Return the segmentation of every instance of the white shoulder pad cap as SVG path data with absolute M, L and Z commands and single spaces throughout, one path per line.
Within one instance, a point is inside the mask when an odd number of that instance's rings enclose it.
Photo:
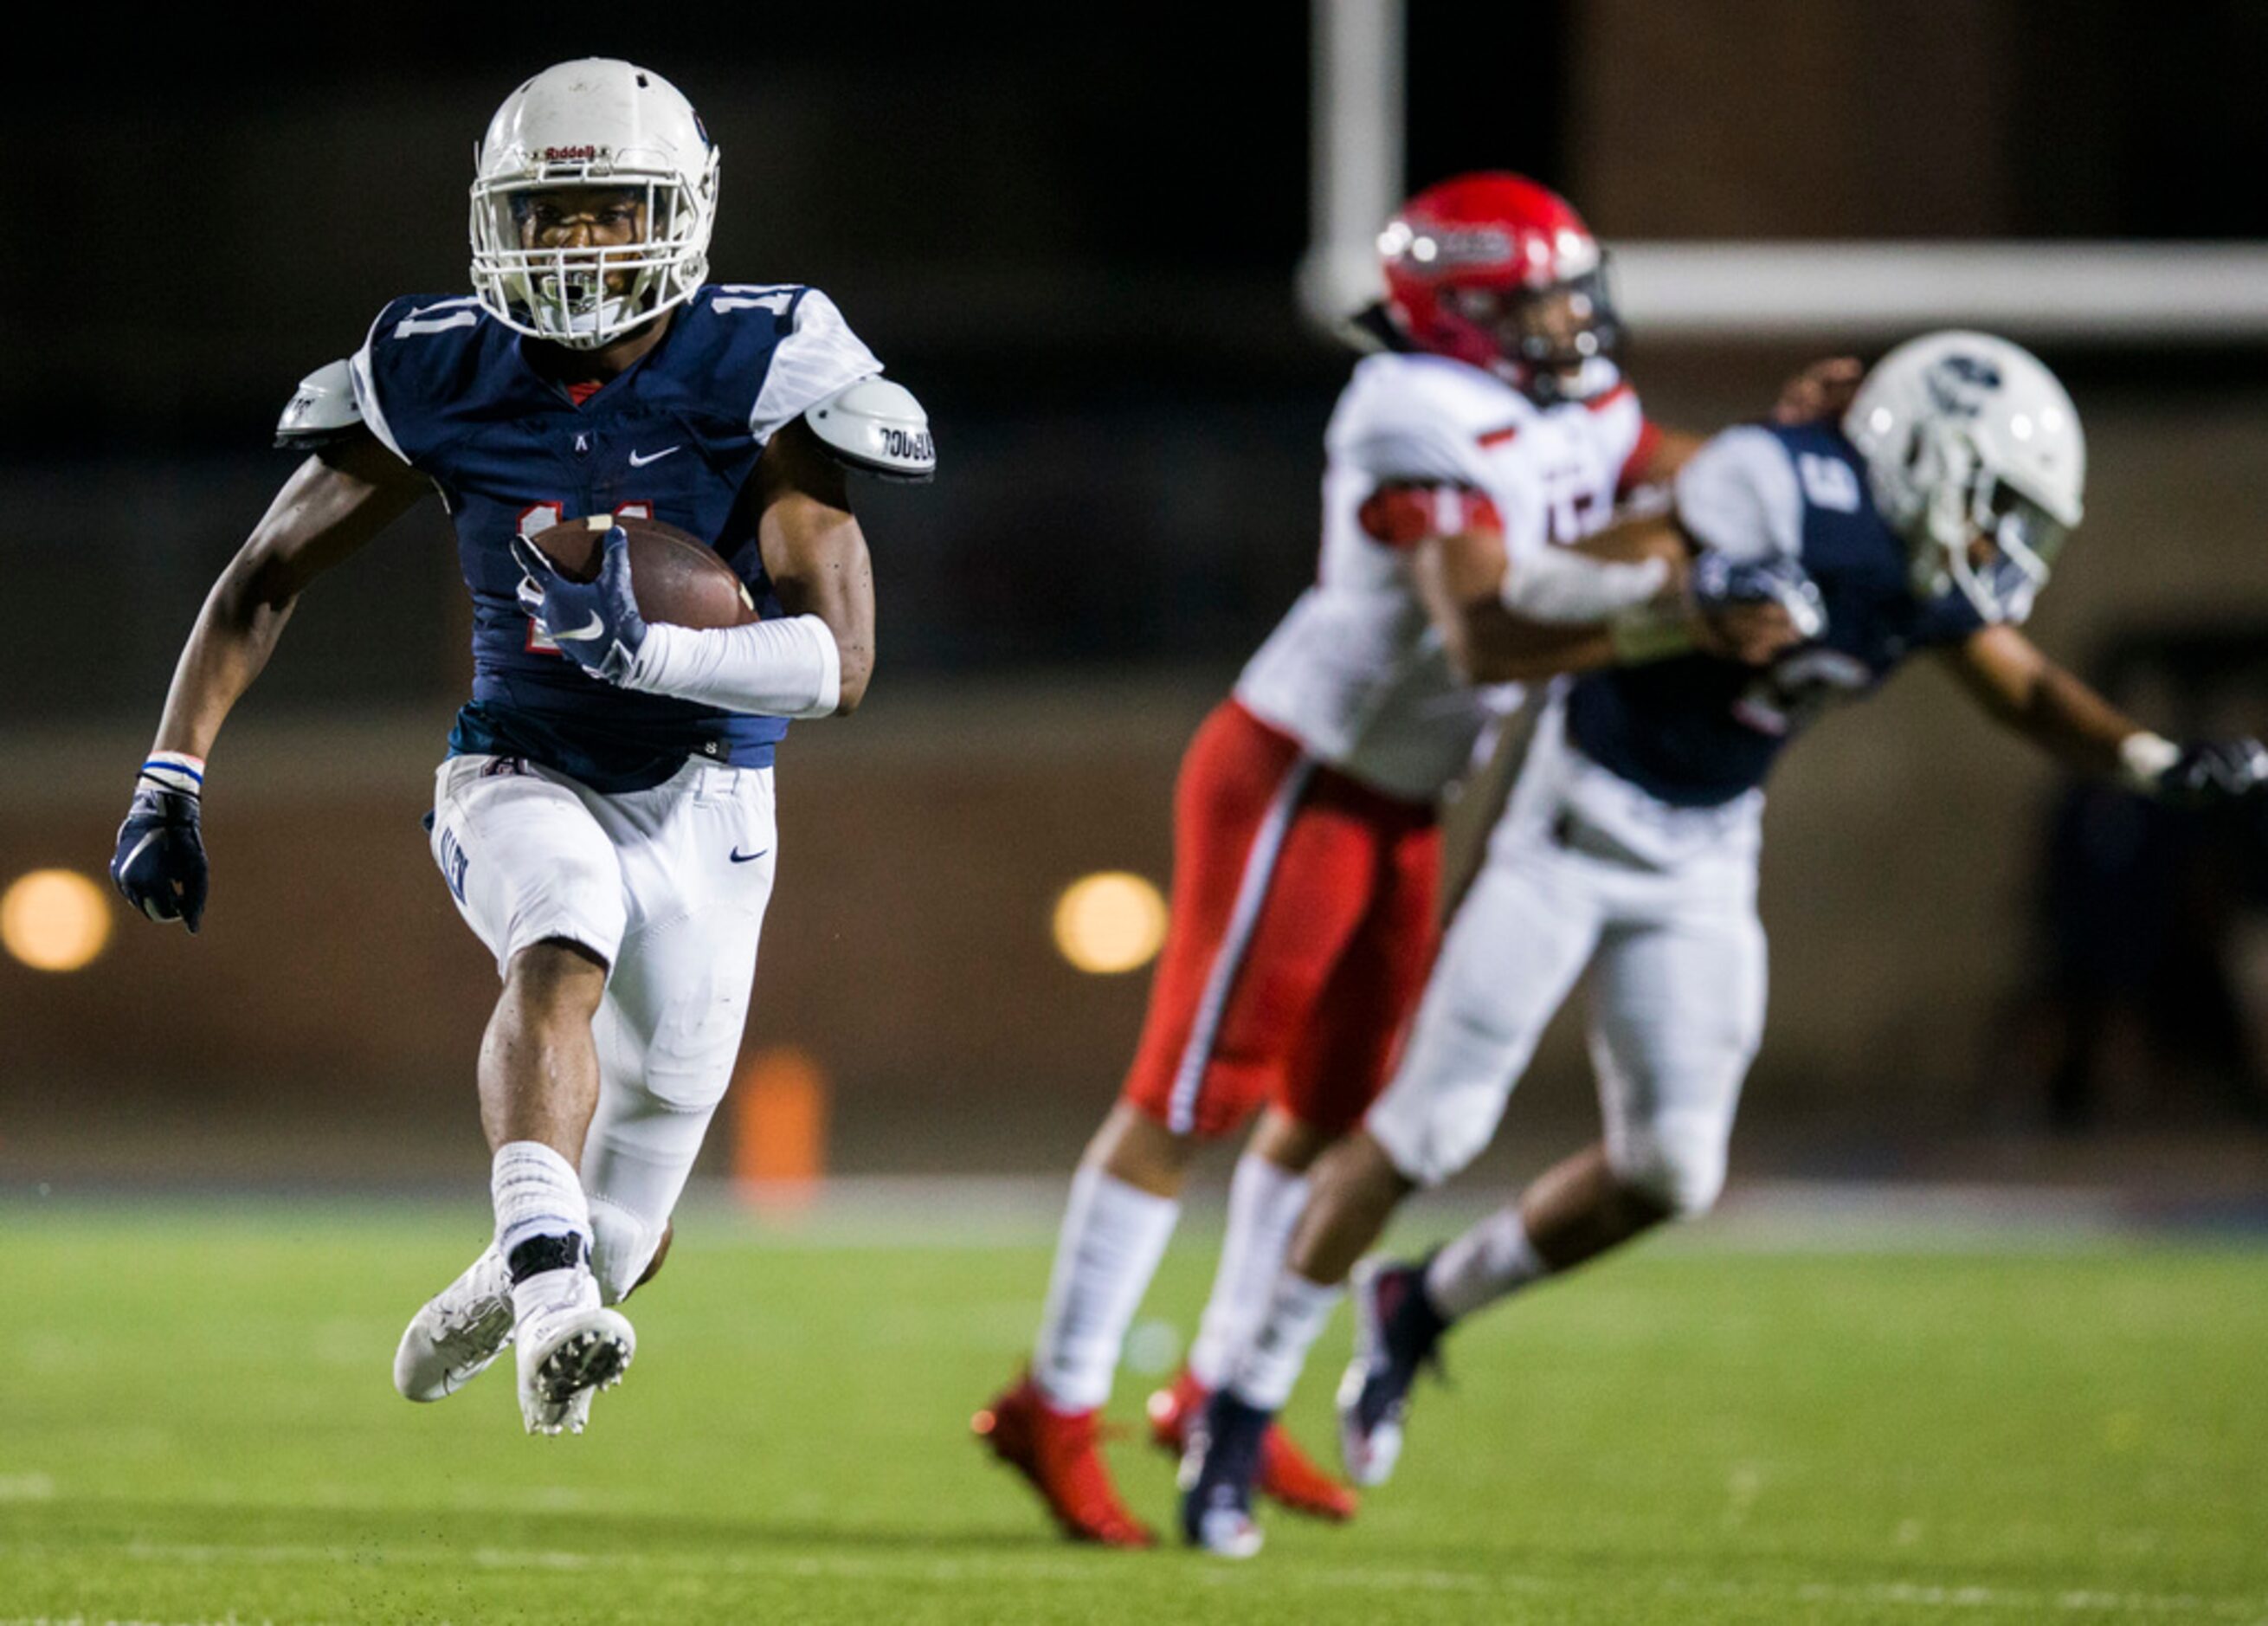
M 821 400 L 806 411 L 804 418 L 818 438 L 839 461 L 852 468 L 886 478 L 910 482 L 929 481 L 935 470 L 935 452 L 925 410 L 909 390 L 888 380 L 872 376 L 851 384 Z
M 276 433 L 279 444 L 306 438 L 328 436 L 362 423 L 363 414 L 353 392 L 348 360 L 342 359 L 324 366 L 304 378 L 278 420 Z

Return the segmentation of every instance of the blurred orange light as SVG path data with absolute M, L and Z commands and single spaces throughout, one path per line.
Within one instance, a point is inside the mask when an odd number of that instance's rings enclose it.
M 1167 924 L 1167 906 L 1158 888 L 1145 877 L 1125 871 L 1107 871 L 1086 876 L 1071 884 L 1059 898 L 1053 916 L 1054 938 L 1058 950 L 1075 969 L 1093 974 L 1116 974 L 1138 969 L 1154 957 L 1162 944 Z
M 817 1194 L 825 1174 L 829 1087 L 827 1075 L 811 1055 L 794 1046 L 778 1046 L 759 1052 L 743 1061 L 734 1083 L 735 1117 L 734 1176 L 742 1195 L 765 1207 L 792 1208 L 807 1205 Z
M 0 946 L 25 965 L 45 972 L 67 972 L 83 969 L 103 951 L 112 931 L 112 914 L 107 895 L 99 884 L 83 875 L 65 869 L 41 869 L 25 874 L 0 894 Z

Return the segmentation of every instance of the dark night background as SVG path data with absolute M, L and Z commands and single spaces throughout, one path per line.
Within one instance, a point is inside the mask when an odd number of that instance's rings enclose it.
M 794 1035 L 854 1084 L 843 1130 L 875 1164 L 921 1163 L 937 1121 L 901 1117 L 937 1092 L 994 1090 L 1035 1125 L 1029 1156 L 1062 1151 L 1109 1090 L 1138 1016 L 1142 978 L 1071 981 L 1030 922 L 1080 867 L 1167 868 L 1166 789 L 1186 729 L 1313 573 L 1320 432 L 1350 358 L 1299 314 L 1292 276 L 1308 238 L 1308 10 L 1278 1 L 1234 8 L 759 8 L 261 17 L 153 32 L 89 12 L 87 49 L 21 65 L 0 117 L 15 207 L 0 261 L 0 577 L 16 610 L 0 645 L 0 868 L 95 867 L 199 600 L 288 469 L 269 431 L 301 374 L 352 351 L 387 299 L 464 287 L 470 152 L 496 103 L 532 70 L 576 54 L 630 54 L 687 92 L 725 155 L 712 276 L 819 285 L 933 415 L 942 471 L 930 488 L 861 490 L 882 599 L 882 666 L 856 722 L 797 730 L 782 766 L 789 839 L 805 843 L 770 929 L 756 1037 Z M 1406 80 L 1409 184 L 1470 167 L 1517 167 L 1565 188 L 1611 242 L 1823 238 L 2268 240 L 2268 7 L 2009 0 L 1584 0 L 1484 7 L 1412 0 Z M 438 507 L 429 505 L 312 594 L 217 756 L 214 846 L 225 905 L 197 950 L 127 924 L 97 973 L 46 981 L 0 962 L 0 1075 L 22 1102 L 155 1098 L 144 1038 L 187 1018 L 216 1103 L 284 1092 L 266 1080 L 374 1078 L 464 1129 L 463 1067 L 487 975 L 408 832 L 467 669 L 463 595 Z M 1754 1120 L 1851 1125 L 1858 1137 L 2030 1120 L 2024 1014 L 2043 964 L 2034 897 L 2056 776 L 1987 735 L 1934 678 L 1921 677 L 1807 746 L 1777 791 L 1766 907 L 1785 955 Z M 2263 352 L 2251 343 L 2056 346 L 2095 443 L 2091 518 L 2042 610 L 2041 639 L 2077 662 L 2203 617 L 2247 646 L 2268 613 Z M 1815 344 L 1695 343 L 1638 316 L 1630 365 L 1658 416 L 1702 428 L 1754 412 Z M 2217 1121 L 2225 1096 L 2145 1081 L 2130 1107 Z M 2200 721 L 2268 728 L 2258 694 L 2181 700 Z M 377 1097 L 336 1083 L 293 1097 L 318 1119 Z M 1580 1060 L 1562 1048 L 1540 1070 L 1581 1111 Z M 305 815 L 332 787 L 352 857 Z M 372 1002 L 432 1020 L 367 1031 Z M 266 1010 L 251 1038 L 225 1016 Z

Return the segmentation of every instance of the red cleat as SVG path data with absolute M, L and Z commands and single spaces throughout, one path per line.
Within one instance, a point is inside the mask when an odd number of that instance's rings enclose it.
M 1098 1414 L 1094 1409 L 1068 1415 L 1049 1408 L 1027 1375 L 971 1418 L 971 1430 L 1001 1460 L 1020 1471 L 1038 1493 L 1064 1533 L 1072 1539 L 1125 1548 L 1154 1547 L 1157 1536 L 1126 1509 L 1115 1489 L 1098 1447 Z
M 1278 1424 L 1270 1424 L 1263 1439 L 1258 1490 L 1291 1511 L 1334 1522 L 1351 1520 L 1359 1506 L 1357 1494 L 1321 1470 Z M 1154 1444 L 1178 1457 L 1185 1451 L 1189 1423 L 1203 1412 L 1211 1393 L 1184 1367 L 1170 1387 L 1152 1393 L 1146 1405 Z

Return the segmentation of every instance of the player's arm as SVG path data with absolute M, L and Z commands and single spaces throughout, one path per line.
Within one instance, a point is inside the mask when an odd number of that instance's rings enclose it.
M 428 484 L 364 430 L 341 434 L 301 463 L 210 590 L 177 664 L 156 737 L 140 774 L 132 807 L 121 832 L 111 873 L 123 895 L 154 920 L 180 919 L 194 932 L 201 919 L 208 881 L 198 821 L 204 762 L 230 710 L 263 669 L 306 586 L 357 551 L 429 491 Z
M 206 757 L 228 713 L 264 668 L 303 591 L 314 579 L 350 558 L 432 488 L 365 431 L 353 433 L 307 457 L 295 470 L 212 588 L 198 616 L 173 677 L 153 750 Z
M 1675 539 L 1638 535 L 1635 526 L 1611 548 L 1539 549 L 1532 568 L 1510 562 L 1502 530 L 1478 527 L 1420 543 L 1410 560 L 1416 588 L 1461 679 L 1474 683 L 1526 681 L 1614 664 L 1617 659 L 1608 621 L 1624 610 L 1674 595 L 1684 553 Z M 1547 598 L 1569 613 L 1545 619 Z
M 1500 531 L 1476 530 L 1426 542 L 1412 561 L 1418 588 L 1458 674 L 1469 683 L 1532 681 L 1550 676 L 1640 663 L 1696 651 L 1759 666 L 1816 633 L 1802 596 L 1810 589 L 1798 571 L 1784 580 L 1772 566 L 1756 565 L 1695 572 L 1696 544 L 1672 514 L 1626 521 L 1572 547 L 1543 546 L 1510 561 Z
M 635 691 L 664 694 L 747 714 L 812 719 L 852 711 L 864 698 L 876 657 L 874 595 L 870 556 L 848 496 L 846 469 L 917 484 L 932 477 L 936 460 L 925 411 L 909 391 L 868 371 L 878 365 L 821 297 L 811 292 L 799 309 L 819 313 L 807 332 L 814 347 L 833 346 L 833 365 L 864 373 L 791 417 L 776 416 L 761 396 L 751 425 L 762 427 L 765 447 L 741 500 L 753 505 L 759 549 L 775 594 L 790 614 L 734 628 L 696 629 L 643 620 L 631 589 L 626 538 L 618 526 L 606 539 L 598 578 L 588 583 L 569 582 L 532 546 L 513 544 L 524 573 L 521 602 L 549 626 L 593 627 L 593 634 L 561 645 L 593 675 Z
M 618 525 L 608 534 L 595 580 L 572 582 L 529 543 L 515 540 L 512 549 L 526 576 L 519 593 L 523 605 L 550 626 L 589 626 L 590 632 L 561 647 L 595 676 L 632 691 L 666 695 L 743 713 L 808 720 L 852 711 L 862 699 L 873 667 L 875 647 L 873 587 L 867 545 L 849 503 L 843 466 L 819 451 L 813 432 L 799 420 L 782 426 L 766 445 L 744 500 L 754 504 L 760 551 L 775 594 L 790 614 L 734 627 L 700 629 L 644 619 L 633 592 L 626 534 Z
M 1623 469 L 1616 484 L 1617 494 L 1626 496 L 1643 488 L 1670 484 L 1679 469 L 1705 443 L 1707 437 L 1676 429 L 1648 419 L 1638 446 Z
M 2141 727 L 2088 685 L 2050 658 L 2014 625 L 1984 627 L 1946 652 L 1946 658 L 1962 684 L 1986 713 L 2074 769 L 2099 776 L 2117 778 L 2139 793 L 2193 806 L 2257 794 L 2268 783 L 2268 751 L 2255 739 L 2179 744 Z
M 844 465 L 826 452 L 806 421 L 799 419 L 783 429 L 767 447 L 756 473 L 760 502 L 759 540 L 767 572 L 784 606 L 795 615 L 814 617 L 832 638 L 839 667 L 838 713 L 848 713 L 862 700 L 876 661 L 876 609 L 871 558 L 863 531 L 850 507 Z

